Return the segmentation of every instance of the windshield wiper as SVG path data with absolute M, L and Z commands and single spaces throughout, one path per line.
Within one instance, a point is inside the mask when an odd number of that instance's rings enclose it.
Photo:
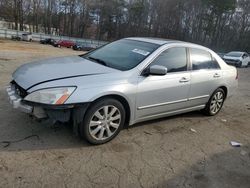
M 90 57 L 87 58 L 96 62 L 105 66 L 108 66 L 106 62 L 100 59 L 96 58 L 90 56 Z

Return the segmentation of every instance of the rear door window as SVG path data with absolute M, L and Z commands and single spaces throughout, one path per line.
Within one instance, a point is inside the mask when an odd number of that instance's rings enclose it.
M 213 58 L 211 54 L 207 51 L 199 49 L 191 48 L 190 51 L 190 58 L 192 65 L 192 70 L 196 70 L 213 69 L 219 69 L 220 67 L 218 63 L 215 58 Z

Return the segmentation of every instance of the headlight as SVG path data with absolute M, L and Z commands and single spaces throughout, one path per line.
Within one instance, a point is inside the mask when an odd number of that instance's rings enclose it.
M 60 88 L 56 88 L 39 90 L 32 93 L 27 96 L 26 96 L 24 100 L 32 102 L 47 104 L 53 104 L 57 105 L 64 104 L 65 102 L 74 91 L 75 91 L 76 87 L 64 87 Z

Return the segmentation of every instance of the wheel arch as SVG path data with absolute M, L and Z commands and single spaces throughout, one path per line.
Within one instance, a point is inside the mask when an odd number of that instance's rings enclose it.
M 228 88 L 225 86 L 223 85 L 219 87 L 215 90 L 214 91 L 212 95 L 210 97 L 209 101 L 207 102 L 205 107 L 202 111 L 205 115 L 212 116 L 216 115 L 220 111 L 226 98 L 228 94 Z M 212 113 L 210 108 L 211 102 L 211 101 L 213 98 L 213 97 L 219 89 L 224 91 L 225 94 L 225 98 L 219 110 L 219 111 L 218 111 L 214 113 Z
M 106 98 L 112 98 L 118 100 L 124 107 L 126 115 L 125 120 L 125 125 L 128 125 L 130 121 L 131 115 L 131 109 L 130 105 L 128 101 L 124 96 L 117 94 L 106 94 L 108 95 L 101 96 L 92 101 L 90 104 L 92 104 L 100 100 L 102 100 Z
M 225 98 L 227 98 L 228 92 L 228 88 L 227 87 L 223 85 L 223 86 L 218 87 L 224 90 L 223 91 L 225 92 Z

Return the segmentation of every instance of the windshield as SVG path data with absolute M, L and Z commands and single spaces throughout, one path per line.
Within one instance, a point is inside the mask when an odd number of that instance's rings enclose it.
M 116 41 L 93 51 L 85 55 L 81 56 L 82 57 L 109 67 L 124 71 L 129 70 L 135 67 L 139 64 L 154 51 L 159 47 L 159 45 L 151 43 L 144 42 L 133 40 L 125 39 L 121 39 L 123 40 Z
M 80 46 L 80 45 L 84 45 L 84 42 L 78 42 L 77 40 L 76 44 Z
M 241 52 L 231 52 L 227 54 L 225 55 L 227 56 L 236 57 L 240 57 L 244 54 Z

